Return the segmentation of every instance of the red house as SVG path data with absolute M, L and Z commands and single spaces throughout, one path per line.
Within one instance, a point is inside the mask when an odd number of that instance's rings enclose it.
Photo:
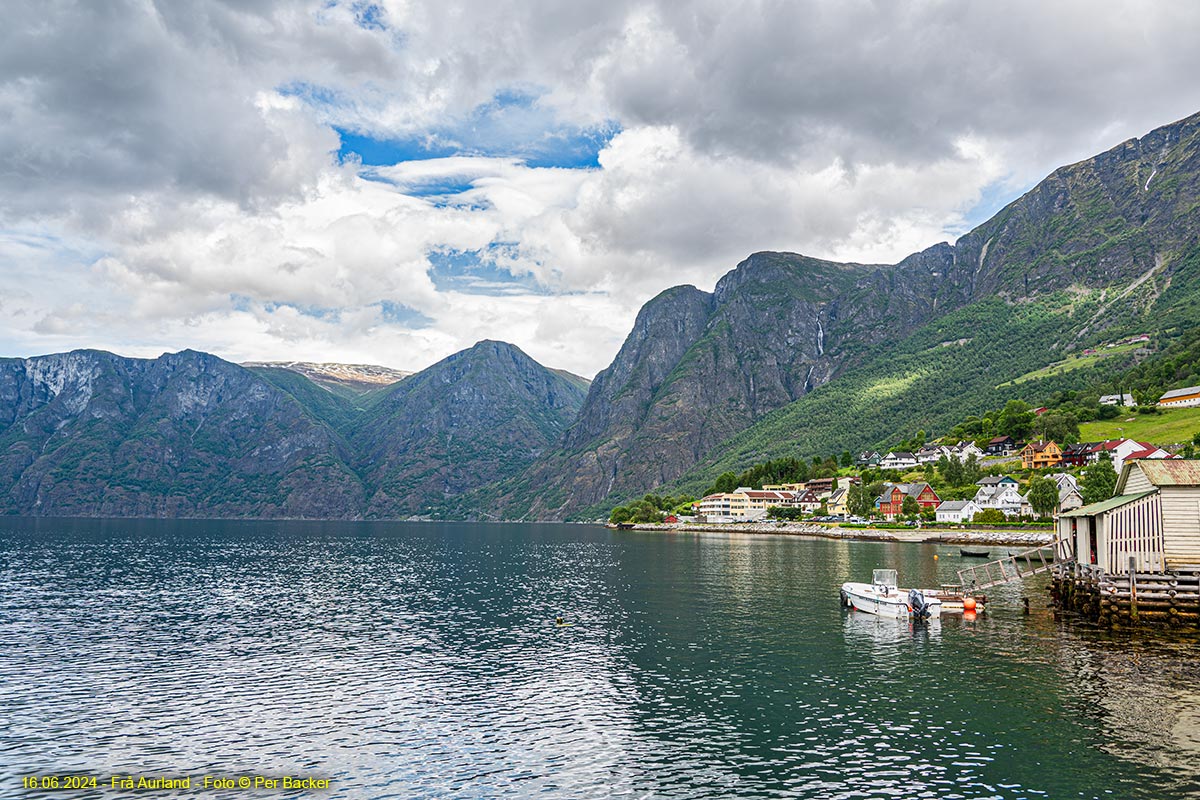
M 928 509 L 935 510 L 941 502 L 940 498 L 928 483 L 895 484 L 885 483 L 883 494 L 877 499 L 876 504 L 880 514 L 888 518 L 895 518 L 903 513 L 903 502 L 906 497 L 913 497 L 922 511 Z

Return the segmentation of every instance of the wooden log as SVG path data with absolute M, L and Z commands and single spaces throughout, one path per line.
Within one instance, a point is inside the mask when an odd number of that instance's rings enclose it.
M 1140 603 L 1143 599 L 1150 600 L 1173 600 L 1178 596 L 1173 592 L 1137 592 L 1136 596 L 1129 592 L 1124 592 L 1118 591 L 1109 593 L 1105 596 L 1115 597 L 1132 602 L 1135 598 Z

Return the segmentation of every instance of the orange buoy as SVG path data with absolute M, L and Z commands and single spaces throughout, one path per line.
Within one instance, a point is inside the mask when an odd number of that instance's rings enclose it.
M 934 554 L 933 558 L 936 562 L 939 558 L 940 557 L 936 554 Z
M 963 604 L 964 612 L 974 613 L 977 605 L 975 598 L 971 597 L 964 597 Z

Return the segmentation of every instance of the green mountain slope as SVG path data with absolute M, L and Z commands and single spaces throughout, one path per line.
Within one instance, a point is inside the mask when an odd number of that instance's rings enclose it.
M 594 381 L 579 420 L 560 450 L 521 479 L 499 487 L 502 506 L 510 516 L 592 516 L 596 510 L 657 487 L 694 489 L 718 472 L 774 456 L 828 452 L 888 441 L 897 434 L 947 425 L 1012 395 L 1033 397 L 1050 387 L 1092 380 L 1125 364 L 1107 360 L 1070 375 L 1060 370 L 1037 371 L 1095 344 L 1129 333 L 1165 333 L 1200 322 L 1200 143 L 1200 114 L 1058 171 L 953 245 L 938 245 L 890 267 L 822 262 L 790 254 L 756 254 L 724 278 L 710 297 L 687 286 L 672 290 L 648 304 L 616 361 Z M 997 386 L 1024 376 L 1026 380 L 1000 391 Z
M 361 512 L 362 486 L 351 468 L 343 442 L 293 398 L 240 367 L 207 354 L 186 351 L 153 359 L 128 359 L 97 351 L 79 351 L 35 358 L 0 360 L 0 512 L 65 516 L 354 517 Z
M 515 475 L 555 446 L 578 412 L 586 391 L 579 380 L 544 368 L 513 345 L 486 340 L 396 384 L 389 394 L 358 421 L 352 439 L 368 491 L 367 516 L 390 517 L 444 513 L 447 503 L 459 495 L 500 478 Z

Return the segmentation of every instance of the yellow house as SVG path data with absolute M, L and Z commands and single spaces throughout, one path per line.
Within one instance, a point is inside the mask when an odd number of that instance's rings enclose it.
M 848 487 L 841 487 L 833 491 L 827 501 L 827 508 L 829 513 L 833 515 L 849 515 L 848 503 L 849 499 L 849 491 Z
M 1026 469 L 1032 469 L 1059 466 L 1062 461 L 1062 449 L 1052 441 L 1046 442 L 1034 441 L 1028 443 L 1021 452 L 1022 465 Z

